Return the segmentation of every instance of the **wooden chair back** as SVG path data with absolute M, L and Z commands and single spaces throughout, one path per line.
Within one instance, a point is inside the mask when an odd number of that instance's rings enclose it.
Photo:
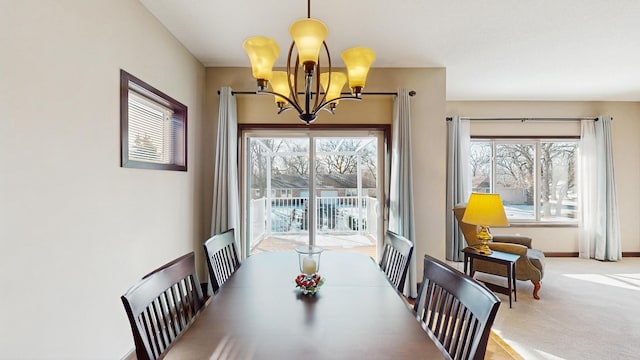
M 421 322 L 424 328 L 429 330 L 453 359 L 469 359 L 480 360 L 484 359 L 490 332 L 500 304 L 499 298 L 484 286 L 470 277 L 450 266 L 432 257 L 425 255 L 424 260 L 424 278 L 414 308 L 417 320 Z
M 138 360 L 154 360 L 160 358 L 175 339 L 192 323 L 194 318 L 204 306 L 204 302 L 201 287 L 196 273 L 194 253 L 191 252 L 155 270 L 127 291 L 121 298 L 131 326 Z
M 204 243 L 204 249 L 207 261 L 212 290 L 214 294 L 216 293 L 241 265 L 238 254 L 235 241 L 235 234 L 234 229 L 230 229 L 222 233 L 214 235 Z
M 379 265 L 382 271 L 384 271 L 390 281 L 399 292 L 403 292 L 413 249 L 413 243 L 394 232 L 388 230 L 386 233 L 383 254 Z

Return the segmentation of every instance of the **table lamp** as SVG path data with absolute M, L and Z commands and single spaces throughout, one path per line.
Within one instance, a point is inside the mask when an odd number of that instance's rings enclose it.
M 489 226 L 508 226 L 509 224 L 505 212 L 502 201 L 499 194 L 485 193 L 472 193 L 470 196 L 462 221 L 463 222 L 481 227 L 477 234 L 477 238 L 481 245 L 474 246 L 478 253 L 489 255 L 493 251 L 486 245 L 493 238 L 489 231 Z

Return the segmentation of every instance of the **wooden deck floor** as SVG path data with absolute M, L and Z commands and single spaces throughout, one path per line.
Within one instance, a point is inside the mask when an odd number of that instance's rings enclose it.
M 361 253 L 365 254 L 377 260 L 375 239 L 365 235 L 318 235 L 315 244 L 327 250 L 338 251 L 345 251 Z M 252 250 L 252 254 L 263 252 L 272 251 L 293 250 L 297 247 L 308 243 L 308 236 L 306 235 L 279 235 L 266 238 L 259 242 Z

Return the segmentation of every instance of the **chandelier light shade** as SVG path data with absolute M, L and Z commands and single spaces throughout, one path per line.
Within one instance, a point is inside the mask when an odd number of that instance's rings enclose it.
M 273 66 L 280 53 L 280 49 L 277 43 L 272 39 L 262 36 L 258 36 L 247 39 L 242 45 L 249 57 L 252 67 L 252 71 L 254 78 L 258 79 L 259 85 L 260 86 L 266 87 L 267 82 L 272 79 L 272 72 Z
M 362 47 L 356 47 L 344 51 L 342 54 L 342 58 L 347 68 L 349 80 L 349 86 L 354 94 L 360 94 L 365 85 L 369 69 L 371 65 L 375 60 L 375 53 L 370 49 Z
M 338 99 L 341 95 L 342 90 L 344 86 L 347 81 L 347 77 L 344 73 L 340 72 L 334 72 L 330 73 L 322 73 L 320 76 L 321 85 L 326 94 L 326 101 L 330 102 L 335 99 Z M 334 107 L 339 103 L 339 99 L 329 104 Z M 331 81 L 328 79 L 331 78 Z
M 494 226 L 502 227 L 509 226 L 509 224 L 500 195 L 489 193 L 472 193 L 469 198 L 468 203 L 463 216 L 462 222 L 479 226 L 480 230 L 477 235 L 480 245 L 476 247 L 476 251 L 483 254 L 491 254 L 492 252 L 487 244 L 492 240 L 493 236 L 490 234 L 489 227 Z
M 280 52 L 278 44 L 272 39 L 262 36 L 251 37 L 245 40 L 243 46 L 251 62 L 253 76 L 257 81 L 257 94 L 273 94 L 280 113 L 294 108 L 298 113 L 299 118 L 308 125 L 315 120 L 320 109 L 333 113 L 340 100 L 360 100 L 369 70 L 375 58 L 374 52 L 368 48 L 360 47 L 345 50 L 342 55 L 348 74 L 333 72 L 330 54 L 325 39 L 328 33 L 328 28 L 324 23 L 310 17 L 310 0 L 307 0 L 307 17 L 294 22 L 289 29 L 292 39 L 287 58 L 286 72 L 272 70 Z M 348 76 L 351 93 L 341 93 Z M 321 59 L 326 59 L 327 64 L 321 64 Z M 270 83 L 272 90 L 267 90 Z
M 310 18 L 302 19 L 297 21 L 290 26 L 290 34 L 297 49 L 298 53 L 299 62 L 305 66 L 305 70 L 309 66 L 312 70 L 318 61 L 320 50 L 328 33 L 328 29 L 325 24 L 318 20 Z
M 284 107 L 287 100 L 290 94 L 290 89 L 289 85 L 292 80 L 293 82 L 293 76 L 289 76 L 287 72 L 283 71 L 272 71 L 272 77 L 270 82 L 273 92 L 281 95 L 274 95 L 274 99 L 279 108 Z

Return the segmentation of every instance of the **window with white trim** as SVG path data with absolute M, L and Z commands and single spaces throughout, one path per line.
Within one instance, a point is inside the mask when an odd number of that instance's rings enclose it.
M 513 138 L 505 139 L 473 138 L 470 147 L 470 168 L 469 173 L 472 179 L 472 192 L 497 193 L 501 195 L 509 222 L 561 223 L 575 223 L 578 219 L 578 199 L 577 172 L 579 139 L 549 139 L 539 138 L 535 139 Z
M 187 107 L 121 69 L 121 167 L 127 167 L 186 171 L 187 150 L 187 134 L 186 130 L 187 122 Z

